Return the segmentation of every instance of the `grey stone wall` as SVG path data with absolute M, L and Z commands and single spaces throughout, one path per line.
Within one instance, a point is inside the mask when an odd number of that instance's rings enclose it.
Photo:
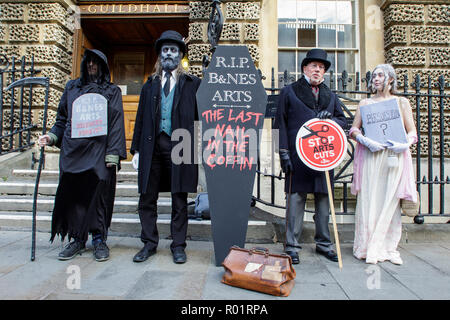
M 260 52 L 258 45 L 259 41 L 259 24 L 261 5 L 260 0 L 250 0 L 245 2 L 235 1 L 231 1 L 220 4 L 224 18 L 224 24 L 219 44 L 244 44 L 248 46 L 251 55 L 256 65 L 258 65 Z M 207 36 L 207 27 L 211 10 L 210 1 L 190 1 L 190 16 L 188 54 L 190 65 L 190 71 L 198 76 L 202 77 L 202 59 L 205 54 L 211 57 Z
M 416 75 L 420 75 L 421 85 L 421 92 L 428 92 L 429 78 L 433 95 L 439 93 L 438 78 L 442 74 L 446 80 L 445 93 L 450 95 L 450 5 L 448 1 L 440 0 L 433 1 L 399 0 L 386 0 L 382 5 L 385 31 L 384 44 L 386 62 L 390 63 L 396 68 L 400 90 L 404 87 L 404 76 L 407 75 L 409 92 L 413 90 L 413 83 Z M 441 101 L 438 97 L 429 98 L 419 97 L 421 118 L 419 128 L 422 135 L 421 140 L 421 148 L 423 156 L 428 154 L 428 128 L 431 124 L 433 136 L 433 155 L 440 155 L 440 144 L 439 131 L 441 120 L 444 124 L 444 154 L 450 158 L 450 130 L 449 126 L 450 114 L 450 103 L 449 99 L 443 99 L 444 113 L 444 120 L 437 114 Z M 413 111 L 414 117 L 416 117 L 416 97 L 409 98 Z M 427 111 L 430 101 L 434 115 L 428 120 Z M 411 150 L 415 153 L 415 147 Z
M 72 67 L 72 60 L 74 25 L 74 10 L 63 0 L 41 1 L 15 0 L 9 1 L 1 0 L 0 5 L 0 54 L 5 54 L 11 63 L 12 57 L 19 59 L 24 56 L 27 62 L 31 61 L 31 57 L 34 56 L 35 69 L 42 71 L 37 75 L 50 77 L 51 86 L 49 98 L 48 126 L 52 126 L 55 120 L 57 107 L 65 85 L 70 78 Z M 33 108 L 32 112 L 33 122 L 39 124 L 39 129 L 33 134 L 35 138 L 42 127 L 44 99 L 44 89 L 36 88 L 33 94 Z M 10 111 L 4 110 L 4 117 L 6 127 L 10 118 Z M 10 92 L 5 92 L 5 103 L 11 102 Z M 5 78 L 5 85 L 10 84 L 10 79 Z M 28 96 L 28 92 L 25 92 L 25 100 Z M 18 91 L 16 98 L 18 99 Z

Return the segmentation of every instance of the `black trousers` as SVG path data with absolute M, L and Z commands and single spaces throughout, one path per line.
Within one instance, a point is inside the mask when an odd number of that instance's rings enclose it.
M 149 180 L 148 182 L 147 193 L 140 195 L 138 209 L 142 229 L 141 234 L 141 240 L 150 251 L 158 246 L 159 238 L 157 227 L 157 205 L 158 195 L 160 188 L 161 179 L 166 179 L 171 180 L 171 168 L 172 164 L 171 157 L 171 141 L 169 136 L 162 132 L 157 138 L 153 155 Z M 172 238 L 171 248 L 172 252 L 177 247 L 186 247 L 186 239 L 188 223 L 187 206 L 187 192 L 171 193 L 172 203 L 172 209 L 170 229 Z

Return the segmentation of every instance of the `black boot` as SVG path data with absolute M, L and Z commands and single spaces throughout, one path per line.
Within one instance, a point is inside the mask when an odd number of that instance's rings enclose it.
M 96 261 L 105 261 L 109 259 L 109 249 L 105 242 L 103 241 L 99 242 L 94 245 L 94 256 Z
M 64 248 L 64 250 L 59 253 L 58 258 L 60 260 L 69 260 L 76 256 L 78 254 L 80 254 L 85 251 L 85 244 L 79 241 L 75 240 L 71 242 Z

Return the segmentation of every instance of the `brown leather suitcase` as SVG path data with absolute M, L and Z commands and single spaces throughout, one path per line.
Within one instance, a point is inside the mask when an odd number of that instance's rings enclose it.
M 277 296 L 288 296 L 290 293 L 295 283 L 296 272 L 292 265 L 292 260 L 287 254 L 270 254 L 268 249 L 264 248 L 259 248 L 245 249 L 235 246 L 233 246 L 222 264 L 225 269 L 225 273 L 222 279 L 222 283 L 237 287 L 261 292 Z

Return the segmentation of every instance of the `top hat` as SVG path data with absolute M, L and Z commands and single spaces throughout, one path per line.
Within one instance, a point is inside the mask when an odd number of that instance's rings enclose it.
M 331 65 L 331 62 L 327 60 L 327 53 L 323 49 L 319 49 L 315 48 L 307 52 L 306 56 L 303 60 L 301 64 L 301 69 L 303 72 L 303 67 L 313 61 L 316 61 L 324 63 L 325 67 L 325 72 L 328 70 Z
M 179 45 L 180 49 L 183 53 L 184 56 L 186 53 L 186 45 L 181 34 L 175 31 L 171 30 L 167 30 L 162 33 L 159 39 L 156 40 L 155 47 L 157 54 L 159 54 L 163 43 L 171 42 Z

